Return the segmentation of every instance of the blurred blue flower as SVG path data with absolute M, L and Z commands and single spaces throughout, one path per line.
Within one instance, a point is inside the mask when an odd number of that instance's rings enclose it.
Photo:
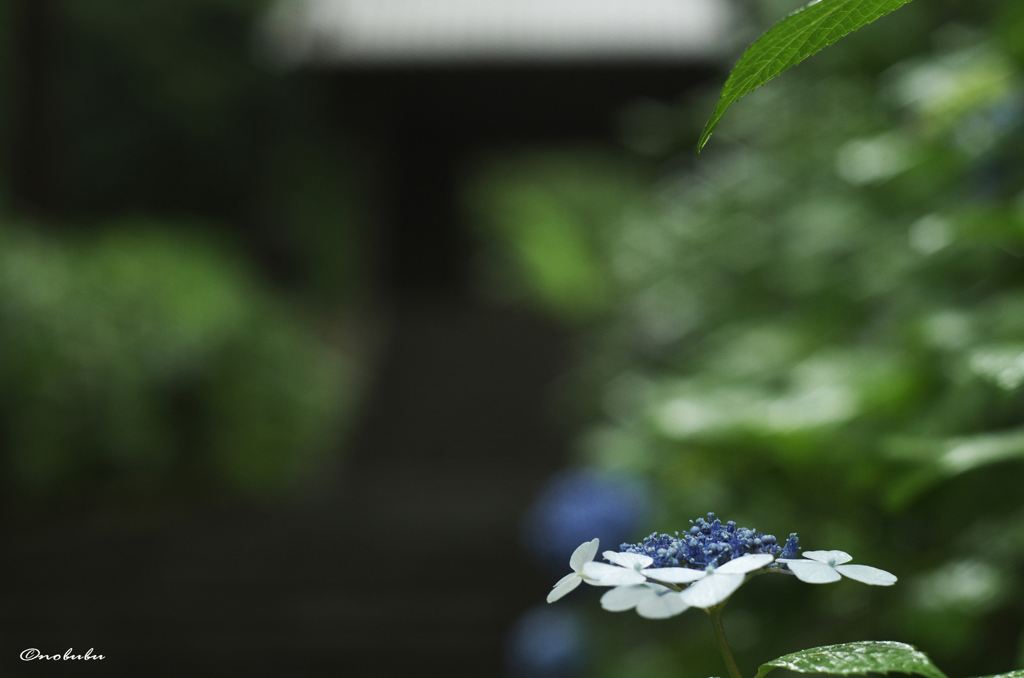
M 507 636 L 506 647 L 506 668 L 508 676 L 530 678 L 571 678 L 579 674 L 585 664 L 584 640 L 585 634 L 578 616 L 569 608 L 555 609 L 545 606 L 534 608 L 525 613 L 514 625 Z
M 634 479 L 588 470 L 570 470 L 558 474 L 549 480 L 538 496 L 525 519 L 523 533 L 524 545 L 542 567 L 548 570 L 560 570 L 564 568 L 565 556 L 580 544 L 596 537 L 604 544 L 617 544 L 638 530 L 648 511 L 649 501 L 646 487 Z
M 1001 132 L 1013 131 L 1019 129 L 1024 123 L 1024 97 L 1019 93 L 1012 93 L 987 111 L 988 117 L 993 125 Z

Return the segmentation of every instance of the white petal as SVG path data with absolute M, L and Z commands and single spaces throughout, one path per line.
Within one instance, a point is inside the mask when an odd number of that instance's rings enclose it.
M 852 560 L 852 556 L 845 552 L 836 550 L 831 550 L 827 551 L 816 551 L 804 552 L 802 555 L 806 558 L 827 564 L 829 560 L 833 560 L 833 565 L 843 564 Z
M 626 586 L 644 583 L 646 579 L 641 573 L 635 570 L 596 562 L 589 562 L 584 565 L 583 572 L 584 576 L 595 581 L 589 582 L 599 586 Z
M 647 556 L 630 553 L 622 553 L 610 551 L 605 551 L 602 556 L 607 560 L 622 567 L 632 569 L 639 569 L 646 568 L 653 564 L 653 559 Z
M 667 589 L 662 589 L 661 591 L 655 590 L 636 605 L 637 613 L 642 617 L 650 619 L 662 619 L 678 615 L 690 607 L 680 598 L 678 593 Z
M 672 583 L 689 583 L 703 578 L 708 574 L 704 571 L 685 568 L 677 568 L 651 568 L 642 570 L 641 573 L 647 577 L 658 581 Z
M 642 585 L 624 586 L 614 588 L 606 592 L 601 598 L 601 604 L 603 609 L 614 612 L 619 612 L 628 610 L 634 608 L 639 603 L 654 593 L 650 587 Z
M 573 572 L 566 575 L 553 585 L 553 588 L 557 588 L 557 587 L 574 578 L 581 578 L 578 574 Z
M 767 554 L 748 554 L 738 558 L 731 560 L 715 570 L 716 573 L 727 574 L 745 574 L 761 568 L 773 562 L 774 556 Z
M 841 577 L 835 568 L 823 563 L 804 560 L 802 561 L 791 561 L 786 564 L 792 572 L 796 575 L 798 579 L 807 583 L 818 584 L 828 583 L 839 581 Z
M 570 566 L 573 571 L 577 573 L 581 572 L 584 564 L 593 560 L 598 550 L 599 544 L 599 539 L 595 538 L 589 542 L 585 542 L 575 549 L 570 559 Z
M 727 599 L 744 582 L 744 574 L 723 574 L 718 570 L 693 584 L 678 594 L 684 603 L 690 606 L 706 608 L 717 604 Z
M 559 581 L 548 595 L 546 600 L 549 603 L 555 602 L 579 586 L 582 581 L 581 577 L 574 572 Z
M 873 567 L 861 565 L 838 565 L 835 569 L 842 575 L 863 583 L 871 585 L 884 586 L 891 586 L 897 581 L 897 577 L 886 571 Z

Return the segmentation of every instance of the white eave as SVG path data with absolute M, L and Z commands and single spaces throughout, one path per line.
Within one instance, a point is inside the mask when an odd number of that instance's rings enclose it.
M 270 50 L 277 60 L 293 65 L 302 63 L 358 67 L 460 65 L 532 63 L 687 62 L 703 60 L 719 56 L 731 21 L 726 0 L 282 0 L 271 14 L 268 33 Z

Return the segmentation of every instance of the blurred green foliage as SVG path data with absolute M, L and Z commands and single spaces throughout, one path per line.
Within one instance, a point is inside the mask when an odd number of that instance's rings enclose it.
M 272 0 L 155 0 L 141 4 L 127 0 L 100 0 L 84 3 L 55 0 L 16 0 L 0 9 L 0 85 L 9 93 L 0 106 L 0 208 L 48 221 L 65 232 L 85 230 L 129 214 L 144 214 L 166 220 L 202 220 L 229 234 L 278 282 L 325 302 L 347 301 L 358 295 L 364 276 L 363 244 L 357 232 L 363 213 L 360 149 L 337 120 L 328 78 L 313 72 L 282 72 L 267 53 L 263 25 Z
M 314 470 L 338 444 L 353 387 L 350 365 L 319 338 L 297 303 L 318 304 L 322 324 L 331 322 L 325 305 L 353 300 L 362 284 L 362 247 L 356 234 L 360 211 L 351 147 L 323 102 L 324 79 L 278 72 L 266 59 L 259 37 L 270 0 L 102 0 L 86 3 L 57 0 L 17 0 L 0 6 L 0 88 L 11 94 L 0 101 L 0 479 L 9 495 L 66 498 L 82 493 L 141 496 L 158 489 L 183 497 L 196 490 L 276 493 Z M 290 297 L 269 291 L 266 279 L 289 289 Z
M 0 231 L 0 467 L 7 488 L 47 493 L 72 486 L 134 484 L 140 489 L 204 486 L 254 493 L 279 491 L 310 471 L 313 459 L 336 443 L 350 391 L 350 371 L 338 355 L 313 337 L 287 305 L 259 288 L 249 270 L 203 239 L 139 220 L 113 224 L 98 237 L 60 240 L 6 225 Z
M 640 196 L 609 207 L 609 195 L 627 196 L 635 187 L 585 156 L 512 161 L 481 177 L 473 194 L 499 196 L 490 203 L 496 212 L 503 196 L 544 195 L 549 228 L 590 218 L 576 204 L 602 205 L 603 214 L 582 237 L 575 225 L 550 239 L 575 239 L 592 263 L 585 276 L 562 282 L 582 309 L 592 308 L 590 278 L 603 280 L 601 322 L 590 317 L 576 392 L 594 426 L 580 439 L 580 462 L 644 477 L 657 489 L 659 512 L 649 531 L 681 530 L 707 511 L 781 537 L 796 531 L 805 549 L 841 549 L 901 577 L 894 589 L 876 590 L 849 584 L 802 586 L 783 577 L 760 577 L 734 599 L 723 617 L 742 669 L 801 648 L 858 640 L 890 639 L 917 644 L 951 675 L 982 675 L 1024 666 L 1024 462 L 1024 49 L 1024 11 L 1009 2 L 913 4 L 877 24 L 843 41 L 735 105 L 698 164 L 691 148 L 716 92 L 699 103 L 682 103 L 661 136 L 676 143 L 642 147 L 657 176 Z M 596 676 L 717 675 L 722 671 L 707 622 L 697 613 L 662 623 L 599 612 L 592 600 L 579 603 L 597 615 Z M 507 210 L 500 228 L 480 222 L 510 246 L 502 265 L 512 262 L 536 304 L 558 314 L 571 295 L 554 294 L 538 273 L 525 235 L 537 225 Z M 576 183 L 579 192 L 568 197 L 561 187 Z
M 643 175 L 623 157 L 610 157 L 596 149 L 579 149 L 569 153 L 542 153 L 485 163 L 478 176 L 485 178 L 469 185 L 465 201 L 491 262 L 488 272 L 491 291 L 515 298 L 531 297 L 540 301 L 553 312 L 583 320 L 608 311 L 611 300 L 606 268 L 598 248 L 597 236 L 617 222 L 623 205 L 643 196 Z

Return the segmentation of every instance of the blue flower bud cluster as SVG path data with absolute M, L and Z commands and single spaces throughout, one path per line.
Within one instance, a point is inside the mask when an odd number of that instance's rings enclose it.
M 685 567 L 702 570 L 709 566 L 719 567 L 733 559 L 748 554 L 770 554 L 779 558 L 796 558 L 800 549 L 797 535 L 792 533 L 782 547 L 773 535 L 766 535 L 753 529 L 740 527 L 732 520 L 724 524 L 712 513 L 708 513 L 707 519 L 699 518 L 692 522 L 689 531 L 672 535 L 653 533 L 641 542 L 636 544 L 622 543 L 619 551 L 649 556 L 654 560 L 652 567 Z

